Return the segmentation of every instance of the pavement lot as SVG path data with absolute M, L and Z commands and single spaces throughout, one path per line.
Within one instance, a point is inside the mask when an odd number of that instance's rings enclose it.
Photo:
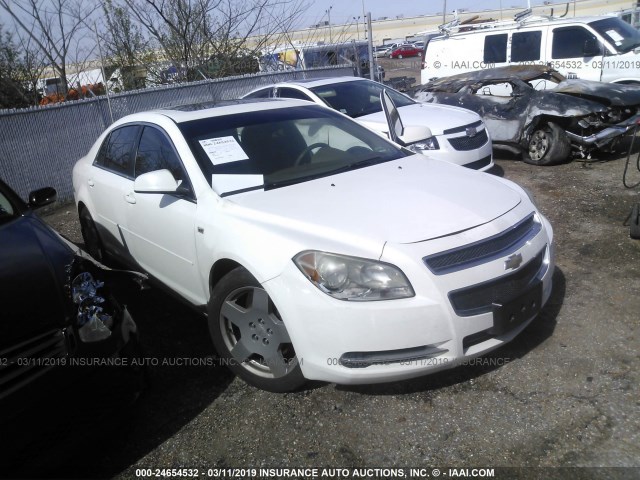
M 629 228 L 622 225 L 633 204 L 640 201 L 640 188 L 625 190 L 621 182 L 625 159 L 614 155 L 593 163 L 576 162 L 552 167 L 534 167 L 498 153 L 494 174 L 514 180 L 531 190 L 554 227 L 557 246 L 557 266 L 553 296 L 539 317 L 516 340 L 483 359 L 448 371 L 400 383 L 356 387 L 316 384 L 299 393 L 279 395 L 253 389 L 216 364 L 204 320 L 158 291 L 144 291 L 137 304 L 131 306 L 140 327 L 146 357 L 150 359 L 148 388 L 135 406 L 109 420 L 109 427 L 92 427 L 92 441 L 76 435 L 57 435 L 44 439 L 45 447 L 27 453 L 28 463 L 21 463 L 10 476 L 135 478 L 138 468 L 295 467 L 308 466 L 347 467 L 467 467 L 532 466 L 640 467 L 640 327 L 640 241 L 629 239 Z M 61 232 L 80 242 L 78 221 L 71 205 L 51 213 L 46 219 Z M 605 478 L 639 478 L 640 468 L 608 472 Z M 583 470 L 580 478 L 601 478 L 601 471 Z M 184 366 L 189 359 L 199 359 L 214 366 Z

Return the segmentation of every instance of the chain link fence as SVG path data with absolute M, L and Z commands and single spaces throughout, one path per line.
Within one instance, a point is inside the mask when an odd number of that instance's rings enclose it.
M 108 125 L 126 115 L 148 110 L 215 100 L 226 100 L 236 98 L 257 87 L 295 79 L 353 75 L 353 69 L 347 66 L 299 71 L 252 75 L 174 85 L 110 95 L 109 100 L 104 96 L 40 108 L 0 111 L 0 177 L 14 189 L 21 197 L 26 199 L 30 191 L 46 186 L 54 187 L 58 192 L 58 201 L 65 202 L 73 200 L 71 172 L 76 161 L 86 154 L 97 138 Z

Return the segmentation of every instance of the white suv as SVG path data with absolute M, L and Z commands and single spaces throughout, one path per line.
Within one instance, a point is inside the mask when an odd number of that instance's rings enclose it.
M 395 103 L 403 122 L 407 127 L 416 126 L 429 127 L 430 137 L 415 142 L 413 149 L 433 158 L 447 161 L 470 168 L 485 171 L 493 167 L 492 148 L 491 140 L 483 122 L 478 114 L 466 109 L 450 106 L 419 103 L 403 94 L 379 83 L 356 77 L 336 77 L 322 79 L 290 81 L 256 89 L 246 94 L 243 98 L 292 98 L 311 101 L 320 105 L 332 108 L 351 117 L 368 128 L 386 135 L 388 131 L 387 121 L 380 102 L 380 94 L 383 89 L 387 90 Z
M 307 379 L 350 384 L 399 380 L 458 365 L 461 359 L 479 356 L 513 339 L 535 317 L 550 296 L 554 266 L 552 228 L 522 189 L 510 181 L 411 153 L 334 110 L 295 100 L 235 101 L 217 106 L 197 105 L 131 115 L 112 124 L 73 169 L 73 188 L 86 246 L 95 257 L 112 256 L 146 271 L 150 277 L 208 315 L 211 338 L 224 364 L 251 384 L 274 392 L 296 389 Z

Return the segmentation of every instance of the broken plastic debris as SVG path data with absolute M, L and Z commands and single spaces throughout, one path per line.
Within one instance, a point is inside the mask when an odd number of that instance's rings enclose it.
M 97 298 L 101 299 L 96 303 L 101 303 L 105 300 L 100 297 L 97 297 L 97 290 L 103 286 L 104 286 L 104 282 L 96 281 L 89 272 L 83 272 L 75 277 L 72 283 L 72 298 L 74 303 L 80 305 L 88 298 Z
M 71 284 L 73 302 L 78 305 L 77 319 L 78 331 L 80 338 L 83 342 L 93 342 L 102 340 L 108 338 L 111 334 L 111 329 L 113 326 L 113 318 L 108 314 L 103 312 L 103 308 L 99 305 L 105 302 L 104 298 L 98 295 L 97 290 L 103 286 L 104 282 L 96 281 L 91 274 L 87 272 L 83 272 L 75 277 Z
M 84 324 L 78 331 L 81 341 L 86 342 L 93 342 L 103 340 L 107 338 L 112 334 L 102 318 L 107 317 L 105 320 L 112 321 L 111 317 L 108 315 L 100 314 L 96 311 L 89 321 Z

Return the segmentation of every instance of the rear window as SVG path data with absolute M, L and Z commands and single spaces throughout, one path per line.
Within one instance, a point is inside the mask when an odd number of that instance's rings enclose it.
M 379 83 L 368 80 L 359 80 L 319 86 L 311 88 L 311 91 L 319 97 L 329 106 L 353 118 L 357 118 L 366 115 L 381 112 L 382 108 L 380 101 L 380 93 L 385 87 Z M 402 94 L 394 90 L 387 88 L 392 99 L 398 108 L 416 103 L 416 102 Z

